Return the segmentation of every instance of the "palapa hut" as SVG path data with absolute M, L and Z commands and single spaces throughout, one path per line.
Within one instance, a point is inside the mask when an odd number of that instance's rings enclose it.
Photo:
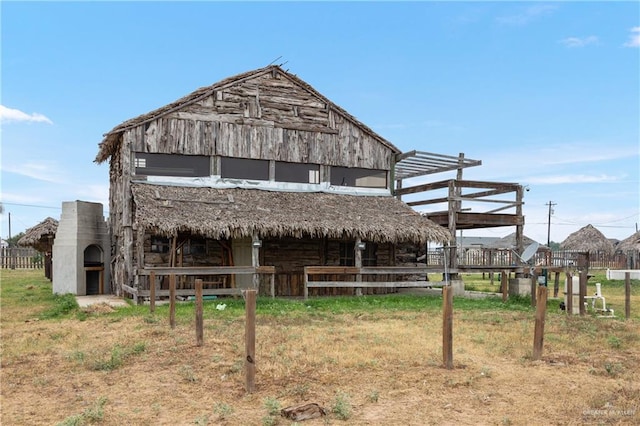
M 26 230 L 25 235 L 17 241 L 19 246 L 32 247 L 44 255 L 45 263 L 45 275 L 48 279 L 52 280 L 51 256 L 53 243 L 58 226 L 58 221 L 48 216 L 44 221 Z
M 627 238 L 623 240 L 616 246 L 616 250 L 623 252 L 632 251 L 636 251 L 640 250 L 640 231 L 633 234 Z
M 247 265 L 273 267 L 275 295 L 298 296 L 303 293 L 304 266 L 388 266 L 396 264 L 395 245 L 401 243 L 447 242 L 451 236 L 448 230 L 425 218 L 392 196 L 395 163 L 400 150 L 297 77 L 276 66 L 269 66 L 229 78 L 198 90 L 173 103 L 125 122 L 108 132 L 99 146 L 96 162 L 110 161 L 110 227 L 112 234 L 112 289 L 138 297 L 149 285 L 150 268 L 226 267 Z M 213 285 L 246 287 L 257 284 L 238 274 L 214 280 Z M 262 294 L 265 282 L 258 283 Z
M 562 250 L 582 251 L 582 252 L 610 254 L 614 252 L 613 244 L 598 230 L 590 224 L 571 234 L 559 245 Z

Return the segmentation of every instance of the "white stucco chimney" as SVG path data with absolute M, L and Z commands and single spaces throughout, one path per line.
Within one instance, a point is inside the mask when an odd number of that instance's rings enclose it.
M 52 254 L 53 270 L 53 292 L 57 294 L 71 293 L 78 295 L 102 294 L 110 293 L 110 276 L 109 272 L 110 258 L 110 241 L 108 229 L 103 214 L 103 204 L 82 201 L 62 202 L 62 212 L 54 241 Z

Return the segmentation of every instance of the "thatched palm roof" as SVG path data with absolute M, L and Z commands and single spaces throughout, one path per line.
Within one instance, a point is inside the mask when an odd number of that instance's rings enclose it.
M 221 239 L 251 236 L 255 232 L 259 237 L 334 238 L 360 238 L 365 241 L 398 243 L 403 242 L 424 243 L 428 241 L 445 242 L 451 238 L 448 230 L 423 217 L 400 200 L 390 196 L 358 196 L 323 193 L 281 192 L 252 189 L 217 189 L 205 187 L 185 187 L 144 184 L 133 184 L 132 189 L 135 205 L 135 218 L 138 224 L 157 234 L 169 236 L 179 232 L 191 232 L 210 238 Z
M 337 105 L 332 102 L 317 91 L 313 87 L 296 76 L 285 71 L 277 65 L 271 65 L 266 67 L 243 73 L 222 80 L 210 86 L 200 88 L 174 102 L 150 112 L 128 120 L 117 126 L 105 135 L 99 146 L 99 151 L 94 161 L 100 163 L 106 161 L 113 152 L 117 149 L 119 137 L 124 131 L 157 119 L 210 96 L 216 91 L 232 86 L 268 73 L 277 73 L 281 76 L 290 80 L 314 97 L 327 104 L 328 108 L 335 111 L 356 125 L 363 131 L 389 148 L 395 153 L 400 153 L 399 149 Z
M 32 247 L 41 252 L 50 251 L 53 243 L 53 239 L 57 230 L 58 225 L 58 221 L 48 216 L 44 221 L 26 230 L 24 236 L 18 240 L 18 245 Z
M 562 250 L 575 250 L 589 252 L 596 252 L 613 253 L 614 249 L 613 245 L 601 232 L 591 225 L 590 224 L 571 234 L 559 245 Z
M 621 241 L 616 247 L 617 250 L 623 251 L 636 250 L 640 250 L 640 230 L 629 237 Z

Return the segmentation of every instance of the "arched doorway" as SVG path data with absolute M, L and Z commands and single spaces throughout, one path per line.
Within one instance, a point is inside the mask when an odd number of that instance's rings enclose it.
M 103 294 L 104 290 L 104 272 L 103 253 L 101 248 L 97 245 L 89 245 L 84 251 L 84 260 L 86 295 L 92 295 Z

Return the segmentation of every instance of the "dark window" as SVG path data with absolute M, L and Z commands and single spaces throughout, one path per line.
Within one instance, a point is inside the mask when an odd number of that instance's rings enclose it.
M 377 244 L 371 242 L 367 242 L 365 248 L 365 249 L 362 253 L 362 267 L 372 267 L 377 266 Z
M 224 178 L 248 179 L 255 180 L 269 180 L 269 161 L 267 160 L 244 159 L 240 158 L 222 157 L 221 160 L 221 177 Z
M 203 239 L 191 238 L 185 243 L 183 247 L 184 251 L 184 254 L 198 255 L 207 254 L 206 245 L 206 241 Z
M 277 161 L 275 165 L 275 180 L 279 182 L 290 182 L 309 183 L 316 184 L 320 183 L 320 167 L 316 164 L 307 164 L 297 163 L 281 162 Z
M 168 253 L 170 249 L 170 242 L 169 238 L 163 237 L 153 236 L 151 239 L 151 253 Z
M 135 175 L 142 175 L 166 176 L 187 177 L 198 177 L 210 175 L 210 158 L 206 156 L 147 153 L 135 153 Z
M 331 185 L 338 186 L 362 187 L 381 188 L 387 188 L 386 171 L 381 170 L 357 168 L 335 167 L 331 167 L 331 177 L 330 181 Z
M 355 264 L 354 246 L 354 242 L 340 242 L 340 266 L 354 266 Z
M 355 246 L 355 242 L 340 242 L 340 266 L 355 266 L 355 255 L 354 250 Z M 362 252 L 362 267 L 370 267 L 377 266 L 377 244 L 369 242 L 365 242 L 365 248 Z

